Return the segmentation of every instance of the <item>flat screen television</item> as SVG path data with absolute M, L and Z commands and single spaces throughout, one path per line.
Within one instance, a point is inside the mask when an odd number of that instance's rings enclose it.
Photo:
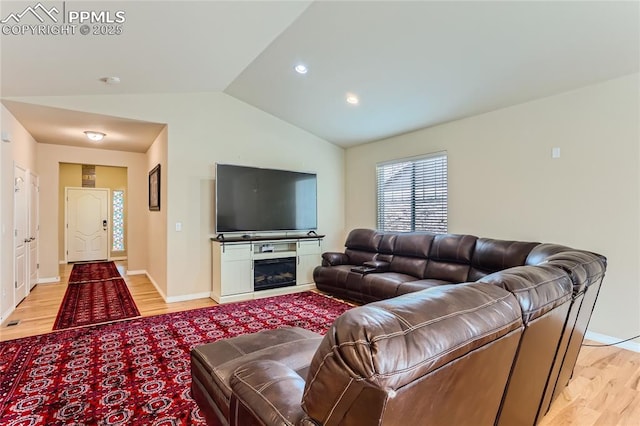
M 317 229 L 317 179 L 316 174 L 224 164 L 216 164 L 215 193 L 215 221 L 216 233 L 287 231 L 305 231 Z

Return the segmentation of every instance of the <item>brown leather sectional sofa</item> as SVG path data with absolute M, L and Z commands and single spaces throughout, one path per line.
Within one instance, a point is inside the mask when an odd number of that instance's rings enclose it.
M 388 233 L 365 229 L 355 229 L 347 236 L 345 253 L 323 253 L 323 264 L 315 269 L 314 278 L 317 288 L 337 296 L 365 303 L 453 283 L 478 282 L 497 285 L 514 294 L 520 304 L 525 327 L 496 422 L 503 425 L 531 425 L 537 423 L 569 381 L 595 304 L 606 268 L 606 258 L 597 254 L 560 245 L 497 240 L 466 235 L 419 233 Z
M 265 425 L 335 426 L 402 425 L 492 425 L 496 417 L 524 328 L 518 302 L 512 294 L 498 287 L 481 283 L 450 285 L 353 308 L 339 317 L 324 337 L 300 328 L 280 328 L 219 341 L 194 348 L 191 353 L 192 371 L 192 394 L 209 424 L 242 426 Z
M 425 233 L 384 233 L 359 228 L 348 235 L 345 253 L 324 253 L 323 262 L 313 273 L 319 290 L 366 304 L 341 315 L 324 337 L 303 329 L 285 328 L 241 336 L 197 347 L 192 350 L 192 394 L 210 424 L 255 425 L 478 425 L 535 425 L 569 380 L 605 273 L 606 259 L 599 255 L 558 245 L 494 240 L 466 235 L 437 235 Z

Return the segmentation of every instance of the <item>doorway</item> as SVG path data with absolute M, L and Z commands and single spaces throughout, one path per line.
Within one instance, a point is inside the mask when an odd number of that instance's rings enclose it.
M 38 203 L 39 190 L 38 175 L 14 163 L 14 288 L 13 303 L 15 307 L 27 296 L 32 288 L 38 283 L 38 233 L 39 228 Z
M 39 176 L 30 171 L 29 176 L 29 206 L 28 210 L 29 218 L 29 263 L 29 292 L 34 288 L 38 281 L 39 277 L 39 261 L 38 257 L 39 235 Z
M 109 256 L 109 188 L 70 188 L 66 187 L 65 192 L 65 213 L 66 230 L 65 234 L 66 262 L 108 260 Z
M 28 290 L 27 280 L 28 256 L 29 252 L 28 247 L 30 240 L 28 233 L 28 185 L 26 178 L 27 174 L 25 169 L 14 163 L 14 299 L 13 301 L 15 307 L 26 297 Z

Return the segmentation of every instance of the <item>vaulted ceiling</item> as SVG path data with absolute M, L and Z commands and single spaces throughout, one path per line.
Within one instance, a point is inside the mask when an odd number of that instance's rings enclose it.
M 49 10 L 56 5 L 57 17 L 68 19 L 70 10 L 126 12 L 121 35 L 79 34 L 54 36 L 1 34 L 0 39 L 0 95 L 3 100 L 35 96 L 197 92 L 222 91 L 338 145 L 350 146 L 540 98 L 640 71 L 640 7 L 637 1 L 529 1 L 441 1 L 171 1 L 129 1 L 53 2 L 42 3 Z M 2 2 L 0 12 L 5 27 L 37 20 L 32 10 L 20 17 L 16 16 L 38 2 Z M 34 126 L 49 118 L 34 106 L 40 121 L 28 119 L 31 106 L 21 104 L 18 113 Z M 99 79 L 118 75 L 122 83 L 109 86 Z M 359 105 L 345 103 L 347 93 L 358 95 Z M 301 63 L 309 67 L 306 74 L 295 73 L 294 66 Z M 18 111 L 18 104 L 4 103 L 11 111 Z M 67 122 L 55 111 L 55 122 Z

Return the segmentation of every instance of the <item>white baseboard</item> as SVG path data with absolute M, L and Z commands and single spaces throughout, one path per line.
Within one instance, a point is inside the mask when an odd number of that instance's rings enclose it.
M 147 271 L 142 272 L 147 276 L 147 279 L 151 282 L 162 299 L 163 300 L 167 303 L 167 295 L 163 293 L 165 292 L 161 290 L 159 285 L 158 287 L 158 283 L 153 278 Z M 127 272 L 127 275 L 143 275 L 139 273 L 134 274 Z M 138 271 L 131 271 L 134 272 L 140 272 Z
M 593 340 L 599 343 L 608 344 L 612 344 L 625 339 L 623 338 L 613 337 L 606 335 L 589 331 L 587 331 L 585 335 L 585 339 Z M 622 343 L 616 345 L 617 347 L 629 350 L 640 353 L 640 343 L 632 340 Z
M 127 256 L 115 256 L 110 258 L 111 261 L 116 261 L 127 260 Z
M 1 324 L 14 312 L 15 308 L 16 307 L 12 306 L 5 312 L 0 316 L 0 324 Z
M 165 297 L 165 301 L 168 303 L 171 303 L 187 301 L 192 300 L 205 298 L 209 298 L 210 296 L 210 292 L 204 292 L 202 293 L 198 293 L 186 295 L 176 296 Z
M 43 284 L 56 283 L 60 282 L 60 276 L 55 276 L 57 277 L 42 277 L 38 278 L 37 283 L 38 284 Z
M 294 286 L 290 286 L 273 289 L 250 292 L 224 296 L 221 296 L 213 292 L 209 293 L 209 297 L 220 304 L 236 302 L 264 298 L 281 295 L 295 293 L 299 292 L 316 290 L 316 287 L 314 283 L 308 284 L 301 284 Z
M 220 296 L 211 292 L 209 297 L 215 301 L 220 304 L 237 302 L 242 301 L 250 300 L 254 299 L 253 292 L 243 293 L 231 295 L 224 296 Z
M 67 264 L 67 261 L 65 260 L 61 260 L 60 259 L 59 264 L 64 265 L 62 264 Z
M 129 270 L 125 272 L 128 275 L 146 275 L 149 280 L 153 285 L 162 298 L 166 303 L 172 303 L 198 299 L 211 297 L 209 292 L 198 293 L 186 295 L 176 296 L 171 296 L 169 297 L 162 291 L 157 283 L 149 273 L 145 270 Z
M 298 284 L 294 286 L 281 287 L 279 288 L 266 290 L 256 291 L 254 293 L 254 299 L 257 299 L 294 293 L 314 290 L 317 288 L 313 282 L 309 284 Z

